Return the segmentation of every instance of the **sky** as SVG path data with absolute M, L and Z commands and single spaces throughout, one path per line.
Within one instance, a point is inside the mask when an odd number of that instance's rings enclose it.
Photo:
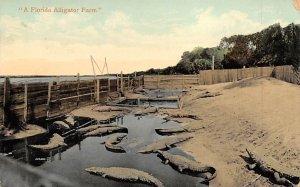
M 0 75 L 74 75 L 78 73 L 82 75 L 93 74 L 91 62 L 91 55 L 95 59 L 101 70 L 106 56 L 109 73 L 127 73 L 154 68 L 162 68 L 175 65 L 179 62 L 181 56 L 184 51 L 189 51 L 198 46 L 205 47 L 217 46 L 223 37 L 238 34 L 247 34 L 256 32 L 272 24 L 279 23 L 283 26 L 293 23 L 300 24 L 300 6 L 300 0 L 159 0 L 31 0 L 0 0 Z M 69 13 L 54 12 L 55 8 L 60 9 L 74 9 L 78 12 Z M 97 74 L 102 73 L 97 70 Z

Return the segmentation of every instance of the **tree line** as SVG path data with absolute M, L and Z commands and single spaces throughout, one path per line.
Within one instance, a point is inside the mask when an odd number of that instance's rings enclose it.
M 296 25 L 292 23 L 285 27 L 281 27 L 280 24 L 275 24 L 268 27 L 259 32 L 247 35 L 235 35 L 222 38 L 218 46 L 210 48 L 196 47 L 191 51 L 184 51 L 180 60 L 175 66 L 170 66 L 163 69 L 150 69 L 146 71 L 137 72 L 138 75 L 145 74 L 195 74 L 203 70 L 211 69 L 212 63 L 212 58 L 214 55 L 214 69 L 233 69 L 245 67 L 260 67 L 267 66 L 290 65 L 298 68 L 300 63 L 300 25 Z

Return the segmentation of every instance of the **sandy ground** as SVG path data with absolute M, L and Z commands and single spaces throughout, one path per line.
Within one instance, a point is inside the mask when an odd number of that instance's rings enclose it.
M 203 119 L 199 121 L 188 119 L 181 120 L 195 126 L 199 125 L 206 127 L 194 133 L 196 136 L 191 140 L 181 145 L 181 148 L 195 157 L 195 159 L 202 163 L 214 166 L 217 170 L 218 174 L 217 178 L 211 182 L 210 186 L 275 186 L 268 179 L 248 170 L 243 156 L 247 156 L 244 149 L 250 146 L 266 155 L 272 157 L 285 165 L 300 170 L 300 87 L 296 85 L 291 84 L 272 78 L 260 78 L 258 79 L 248 79 L 233 83 L 228 83 L 206 86 L 199 86 L 191 88 L 189 92 L 183 98 L 184 104 L 182 112 L 187 112 L 199 115 Z M 222 95 L 214 97 L 203 98 L 199 98 L 205 91 L 214 92 L 220 92 Z
M 194 133 L 195 137 L 187 142 L 181 144 L 181 148 L 193 156 L 198 161 L 204 164 L 214 166 L 217 170 L 217 178 L 210 182 L 210 186 L 222 186 L 227 187 L 236 186 L 240 187 L 249 186 L 276 186 L 267 178 L 246 169 L 246 162 L 243 158 L 247 156 L 244 148 L 251 147 L 279 161 L 284 165 L 300 170 L 300 87 L 296 85 L 291 84 L 272 78 L 253 78 L 231 83 L 227 83 L 205 86 L 196 86 L 189 89 L 186 95 L 182 98 L 183 102 L 183 110 L 178 110 L 171 109 L 158 111 L 162 114 L 171 113 L 193 114 L 202 119 L 198 120 L 186 118 L 176 118 L 176 120 L 183 122 L 193 127 L 204 127 Z M 99 120 L 104 120 L 120 115 L 125 112 L 139 112 L 148 110 L 149 109 L 97 106 L 94 105 L 74 110 L 71 115 L 90 117 Z M 33 128 L 31 135 L 43 130 L 32 126 Z M 213 93 L 220 93 L 221 95 L 213 97 L 202 97 L 206 95 L 210 96 L 219 95 Z M 16 136 L 21 137 L 25 134 L 21 132 Z M 138 95 L 132 94 L 131 97 L 143 97 Z
M 226 187 L 237 186 L 276 186 L 267 178 L 248 170 L 246 167 L 247 162 L 243 158 L 247 157 L 245 150 L 248 147 L 254 148 L 260 152 L 277 160 L 284 165 L 296 169 L 300 170 L 300 112 L 300 87 L 296 85 L 291 84 L 272 78 L 253 78 L 231 83 L 227 83 L 205 86 L 196 86 L 189 89 L 187 93 L 183 98 L 183 110 L 178 110 L 170 109 L 160 110 L 161 114 L 169 113 L 178 114 L 192 114 L 198 116 L 202 120 L 195 120 L 187 118 L 176 118 L 177 121 L 181 121 L 193 127 L 205 127 L 196 132 L 193 139 L 181 145 L 182 149 L 192 155 L 195 159 L 204 164 L 214 166 L 217 170 L 218 175 L 216 179 L 211 182 L 209 186 L 222 186 Z M 96 106 L 91 106 L 78 109 L 72 112 L 72 115 L 92 117 L 98 120 L 103 120 L 121 113 L 117 107 L 110 111 L 105 112 L 107 107 L 94 108 Z M 144 109 L 128 108 L 132 112 Z M 126 96 L 133 97 L 142 97 L 138 95 L 132 94 Z M 202 97 L 205 96 L 213 96 L 218 95 L 214 97 Z

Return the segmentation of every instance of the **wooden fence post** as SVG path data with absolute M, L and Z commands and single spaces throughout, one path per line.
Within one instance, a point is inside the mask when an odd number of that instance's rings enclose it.
M 8 77 L 6 77 L 4 81 L 4 90 L 3 95 L 4 93 L 3 98 L 3 106 L 4 110 L 3 114 L 2 118 L 3 116 L 3 124 L 6 125 L 7 121 L 6 117 L 6 113 L 9 111 L 5 111 L 10 109 L 8 108 L 7 107 L 8 103 L 9 105 L 10 99 L 10 82 Z
M 182 90 L 184 90 L 184 75 L 182 75 Z
M 56 78 L 57 85 L 60 85 L 60 77 L 58 75 Z
M 100 99 L 100 81 L 98 78 L 96 81 L 96 86 L 97 84 L 96 89 L 96 102 L 99 103 Z
M 24 88 L 24 121 L 25 125 L 27 121 L 27 116 L 28 102 L 28 85 L 29 84 L 25 83 Z
M 108 78 L 108 94 L 109 94 L 111 89 L 110 88 L 110 78 Z
M 49 116 L 50 107 L 51 97 L 51 88 L 53 84 L 53 83 L 51 80 L 48 84 L 48 90 L 47 105 L 47 114 L 46 115 L 48 119 Z
M 157 75 L 157 89 L 159 89 L 159 85 L 160 81 L 159 75 Z
M 197 77 L 197 82 L 199 86 L 200 84 L 200 74 L 198 72 Z
M 119 77 L 117 73 L 116 77 L 117 83 L 117 92 L 119 92 Z
M 57 96 L 57 100 L 59 101 L 59 107 L 61 111 L 62 107 L 61 103 L 60 88 L 60 78 L 58 75 L 56 78 L 56 84 L 57 82 L 56 86 L 57 90 L 56 88 L 57 95 L 56 93 Z
M 130 88 L 130 77 L 128 75 L 128 80 L 127 87 L 128 85 L 127 89 L 129 92 Z
M 123 77 L 123 72 L 121 70 L 121 92 L 124 92 L 124 88 Z
M 80 95 L 79 89 L 80 87 L 80 75 L 78 72 L 77 77 L 77 107 L 79 105 L 80 99 L 79 95 Z

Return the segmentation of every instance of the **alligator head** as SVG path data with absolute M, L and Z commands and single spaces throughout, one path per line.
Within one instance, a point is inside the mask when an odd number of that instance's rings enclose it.
M 101 176 L 105 175 L 106 172 L 104 168 L 102 169 L 103 168 L 93 167 L 89 167 L 91 168 L 87 168 L 84 170 L 90 173 L 101 175 Z

